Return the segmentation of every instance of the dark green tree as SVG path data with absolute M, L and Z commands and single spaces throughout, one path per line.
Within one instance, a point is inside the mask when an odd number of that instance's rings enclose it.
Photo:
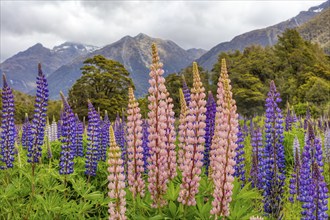
M 74 112 L 81 116 L 87 116 L 87 100 L 89 99 L 96 108 L 100 108 L 102 113 L 107 110 L 111 119 L 114 119 L 117 112 L 121 112 L 123 108 L 126 109 L 128 101 L 128 87 L 134 87 L 132 79 L 129 76 L 129 72 L 125 69 L 123 65 L 116 61 L 110 60 L 100 55 L 97 55 L 84 61 L 84 65 L 81 69 L 82 71 L 82 75 L 80 79 L 78 79 L 69 92 L 69 96 L 68 100 Z

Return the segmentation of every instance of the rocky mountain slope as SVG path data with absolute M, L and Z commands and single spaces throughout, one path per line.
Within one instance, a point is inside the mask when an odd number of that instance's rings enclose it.
M 318 6 L 312 7 L 307 11 L 302 11 L 296 16 L 292 18 L 272 26 L 265 28 L 248 32 L 235 37 L 229 42 L 224 42 L 219 44 L 212 48 L 206 53 L 196 61 L 203 67 L 209 70 L 213 69 L 213 65 L 217 62 L 218 56 L 221 52 L 227 51 L 244 50 L 245 47 L 255 44 L 263 46 L 270 46 L 274 45 L 277 41 L 277 36 L 289 28 L 295 28 L 305 23 L 313 18 L 324 10 L 330 7 L 330 0 L 329 0 Z
M 60 67 L 65 64 L 70 63 L 74 59 L 80 56 L 85 55 L 97 49 L 97 47 L 88 45 L 79 44 L 79 43 L 66 42 L 62 44 L 51 49 L 46 48 L 42 44 L 38 43 L 24 51 L 17 54 L 0 64 L 0 74 L 5 73 L 12 87 L 15 89 L 26 93 L 36 88 L 36 84 L 35 84 L 37 73 L 37 67 L 38 63 L 42 63 L 44 73 L 48 76 Z
M 128 71 L 130 72 L 136 88 L 136 95 L 141 96 L 147 92 L 149 75 L 149 66 L 152 59 L 151 54 L 151 44 L 156 43 L 158 47 L 161 60 L 164 64 L 165 75 L 179 71 L 187 66 L 201 54 L 206 51 L 196 49 L 184 50 L 172 41 L 168 40 L 164 40 L 157 38 L 153 38 L 141 33 L 134 37 L 126 36 L 118 41 L 108 45 L 85 56 L 79 57 L 69 64 L 64 65 L 54 72 L 48 79 L 52 98 L 58 98 L 59 91 L 67 92 L 68 90 L 81 75 L 80 69 L 83 65 L 83 61 L 88 57 L 92 57 L 95 55 L 102 55 L 107 58 L 115 60 L 123 64 Z

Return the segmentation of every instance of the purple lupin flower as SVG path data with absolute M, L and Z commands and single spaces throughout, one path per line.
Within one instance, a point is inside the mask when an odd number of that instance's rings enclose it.
M 42 152 L 42 146 L 44 142 L 44 137 L 46 121 L 46 115 L 48 103 L 48 97 L 49 93 L 48 89 L 48 85 L 46 77 L 43 73 L 41 68 L 41 64 L 39 64 L 38 67 L 37 85 L 37 89 L 35 103 L 35 107 L 34 114 L 31 125 L 32 131 L 32 140 L 28 147 L 28 162 L 32 164 L 32 172 L 34 176 L 34 172 L 35 164 L 39 163 Z
M 300 147 L 299 142 L 297 136 L 296 136 L 293 143 L 293 147 L 294 165 L 294 169 L 291 175 L 289 189 L 290 196 L 289 199 L 290 202 L 294 203 L 295 199 L 299 196 L 299 180 L 301 163 L 300 158 Z
M 12 91 L 7 82 L 5 75 L 3 73 L 3 77 L 2 100 L 2 123 L 1 127 L 2 129 L 1 133 L 0 148 L 0 160 L 3 164 L 2 166 L 0 163 L 0 169 L 4 169 L 13 168 L 14 157 L 15 151 L 15 128 L 14 113 L 15 109 L 14 104 L 14 97 Z
M 292 117 L 289 105 L 288 104 L 287 110 L 287 114 L 285 120 L 285 131 L 291 131 L 292 127 L 293 118 Z
M 31 141 L 32 141 L 31 130 L 31 126 L 28 116 L 27 112 L 25 115 L 25 120 L 22 127 L 22 138 L 21 140 L 23 148 L 26 149 Z
M 143 120 L 142 127 L 143 136 L 142 139 L 143 157 L 144 165 L 144 170 L 147 174 L 148 163 L 149 153 L 148 141 L 149 143 L 148 136 L 149 136 L 148 127 L 149 127 L 148 122 L 147 120 Z
M 100 123 L 99 118 L 100 118 L 97 112 L 90 101 L 88 99 L 88 119 L 87 136 L 88 134 L 87 142 L 88 140 L 87 146 L 86 157 L 85 174 L 88 175 L 88 182 L 90 178 L 90 176 L 95 176 L 96 174 L 98 164 L 98 160 L 100 151 Z
M 186 102 L 186 106 L 189 106 L 191 99 L 191 93 L 189 88 L 186 83 L 185 78 L 186 77 L 182 76 L 182 87 L 183 85 L 182 89 L 184 96 L 184 98 Z
M 205 172 L 207 176 L 210 162 L 209 154 L 210 152 L 210 147 L 212 143 L 212 139 L 214 134 L 215 116 L 216 112 L 216 103 L 214 99 L 213 95 L 211 91 L 209 91 L 208 96 L 208 98 L 206 106 L 206 114 L 205 112 L 206 118 L 206 122 L 205 120 L 206 125 L 205 130 L 205 137 L 204 135 L 205 141 L 205 145 L 203 162 L 206 169 Z
M 263 169 L 263 153 L 264 151 L 262 139 L 262 133 L 260 128 L 256 127 L 253 132 L 252 135 L 251 139 L 252 153 L 252 165 L 250 173 L 250 180 L 252 184 L 252 187 L 257 187 L 260 191 L 263 187 L 263 182 L 262 184 L 264 172 Z
M 51 126 L 50 124 L 50 129 L 49 140 L 50 142 L 58 140 L 58 136 L 57 132 L 58 134 L 57 127 L 57 123 L 55 119 L 55 117 L 53 117 L 53 120 Z
M 238 131 L 237 135 L 237 139 L 236 144 L 237 144 L 235 160 L 236 164 L 235 165 L 235 171 L 234 176 L 238 178 L 241 182 L 241 186 L 244 187 L 245 183 L 245 160 L 244 153 L 245 155 L 244 146 L 244 136 L 241 130 L 241 126 L 238 126 L 239 131 Z
M 268 98 L 266 100 L 266 118 L 265 122 L 266 142 L 264 152 L 264 159 L 263 164 L 265 173 L 263 182 L 264 186 L 264 211 L 272 217 L 278 219 L 276 218 L 280 218 L 282 210 L 283 204 L 283 191 L 285 180 L 285 160 L 284 156 L 283 135 L 283 128 L 282 124 L 283 122 L 281 110 L 278 105 L 281 101 L 280 94 L 276 91 L 276 87 L 274 81 L 271 81 L 270 86 L 270 90 L 268 94 Z
M 309 107 L 307 107 L 306 112 L 306 116 L 304 120 L 304 129 L 307 130 L 308 124 L 308 123 L 310 120 L 311 116 Z
M 110 143 L 109 129 L 111 125 L 108 115 L 107 111 L 105 111 L 105 114 L 104 119 L 102 123 L 101 130 L 101 137 L 102 135 L 101 142 L 101 150 L 100 154 L 101 158 L 102 161 L 106 161 L 107 151 L 108 148 Z
M 303 215 L 302 220 L 312 219 L 328 219 L 327 211 L 328 209 L 327 204 L 328 194 L 327 196 L 328 190 L 324 178 L 323 174 L 322 147 L 319 138 L 316 138 L 312 127 L 311 123 L 307 122 L 308 124 L 308 131 L 303 153 L 302 158 L 302 166 L 300 172 L 300 186 L 299 190 L 300 192 L 298 200 L 302 202 L 302 206 L 303 210 L 301 213 Z
M 77 148 L 76 156 L 82 157 L 84 156 L 83 141 L 83 136 L 84 128 L 83 124 L 79 119 L 78 115 L 76 113 L 75 118 L 75 123 L 76 127 L 75 129 L 76 133 L 75 138 L 76 150 Z
M 62 175 L 70 174 L 73 173 L 73 167 L 74 163 L 73 160 L 76 152 L 75 141 L 75 122 L 76 122 L 74 114 L 72 110 L 64 96 L 64 95 L 61 91 L 60 93 L 63 104 L 64 109 L 63 110 L 63 115 L 62 136 L 62 140 L 61 138 L 62 145 L 62 149 L 60 159 L 59 168 L 60 166 L 59 173 Z

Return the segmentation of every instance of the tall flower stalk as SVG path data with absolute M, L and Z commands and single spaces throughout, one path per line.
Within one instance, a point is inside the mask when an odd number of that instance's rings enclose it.
M 106 161 L 106 156 L 107 150 L 109 146 L 109 129 L 111 125 L 108 115 L 107 111 L 105 111 L 105 115 L 102 123 L 101 130 L 101 137 L 102 135 L 101 142 L 101 159 L 102 161 Z
M 209 164 L 210 162 L 209 156 L 210 148 L 212 143 L 212 139 L 214 134 L 215 118 L 216 110 L 216 103 L 213 96 L 211 91 L 209 91 L 208 96 L 208 98 L 206 106 L 206 119 L 205 124 L 206 122 L 205 133 L 205 141 L 204 160 L 204 165 L 206 169 L 206 175 L 208 175 Z
M 128 150 L 127 148 L 128 156 L 128 182 L 129 188 L 132 193 L 134 198 L 138 196 L 144 197 L 145 184 L 143 178 L 142 180 L 142 175 L 144 171 L 144 167 L 142 141 L 143 134 L 142 133 L 142 123 L 140 110 L 139 105 L 134 96 L 133 89 L 129 88 L 128 94 L 129 96 L 129 100 L 127 114 L 127 142 Z
M 32 139 L 31 132 L 32 132 L 31 129 L 31 125 L 29 120 L 28 115 L 29 114 L 25 113 L 25 120 L 22 127 L 22 136 L 21 140 L 23 148 L 26 149 L 28 148 L 29 144 L 32 140 L 31 137 Z
M 188 87 L 184 76 L 182 76 L 182 89 L 184 96 L 185 101 L 187 106 L 189 107 L 189 106 L 191 99 L 191 95 L 189 87 Z
M 239 125 L 239 130 L 237 134 L 237 144 L 235 160 L 235 171 L 234 176 L 238 178 L 241 182 L 241 186 L 244 187 L 246 179 L 245 178 L 245 157 L 244 144 L 244 140 L 245 136 L 241 130 L 241 128 Z
M 252 184 L 252 187 L 257 187 L 260 191 L 263 187 L 263 178 L 264 174 L 263 167 L 263 153 L 264 151 L 262 139 L 262 133 L 260 128 L 258 127 L 257 127 L 253 130 L 251 138 L 252 154 L 252 165 L 250 173 L 250 180 Z
M 123 161 L 121 158 L 121 149 L 116 143 L 114 132 L 112 127 L 110 125 L 110 146 L 108 156 L 108 182 L 109 180 L 108 188 L 109 190 L 108 195 L 111 199 L 108 205 L 109 220 L 123 220 L 127 219 L 125 214 L 126 210 L 126 203 L 125 194 L 126 196 L 125 187 L 125 177 L 124 172 Z
M 266 118 L 265 122 L 266 142 L 264 152 L 264 160 L 263 164 L 265 173 L 263 182 L 264 184 L 264 211 L 272 217 L 275 218 L 279 218 L 282 216 L 284 184 L 285 184 L 285 160 L 284 156 L 283 135 L 283 117 L 280 109 L 278 105 L 281 101 L 280 95 L 277 91 L 274 81 L 271 81 L 270 86 L 270 91 L 268 92 L 268 96 L 266 100 Z
M 187 138 L 183 147 L 185 152 L 182 167 L 182 182 L 180 186 L 180 191 L 178 201 L 185 205 L 190 206 L 196 205 L 196 201 L 195 197 L 198 192 L 199 183 L 200 179 L 201 169 L 203 165 L 203 157 L 205 138 L 204 140 L 205 130 L 205 120 L 206 118 L 205 113 L 206 111 L 205 90 L 200 79 L 197 63 L 193 62 L 193 87 L 191 91 L 191 100 L 189 106 L 187 118 Z
M 99 116 L 97 112 L 90 101 L 88 99 L 88 123 L 87 134 L 88 136 L 87 141 L 86 162 L 85 166 L 86 170 L 85 169 L 85 174 L 88 175 L 88 182 L 90 181 L 90 177 L 96 175 L 97 168 L 98 164 L 98 160 L 100 152 L 100 125 Z
M 14 97 L 12 91 L 7 82 L 5 75 L 3 74 L 2 100 L 2 119 L 1 128 L 0 153 L 0 160 L 2 164 L 0 162 L 0 169 L 4 169 L 13 168 L 13 164 L 15 157 L 14 158 L 15 152 L 15 126 L 14 113 L 15 109 L 14 104 Z
M 36 94 L 34 115 L 32 121 L 31 125 L 32 131 L 32 140 L 28 147 L 28 162 L 32 164 L 32 176 L 34 176 L 35 168 L 36 164 L 40 162 L 42 151 L 42 146 L 44 142 L 44 137 L 46 121 L 46 115 L 48 103 L 48 95 L 49 97 L 48 85 L 46 77 L 43 73 L 41 68 L 41 64 L 39 64 L 38 67 L 37 86 L 37 90 Z
M 294 169 L 291 175 L 289 189 L 290 189 L 289 192 L 290 194 L 289 201 L 293 203 L 295 201 L 296 197 L 299 197 L 299 189 L 300 171 L 301 164 L 300 157 L 301 159 L 300 152 L 300 145 L 297 136 L 296 136 L 293 143 L 293 149 L 294 165 Z
M 184 170 L 184 166 L 183 162 L 184 160 L 184 156 L 186 152 L 186 148 L 185 148 L 187 136 L 187 120 L 188 108 L 185 101 L 184 94 L 181 88 L 179 89 L 180 99 L 180 106 L 181 106 L 179 122 L 179 136 L 178 138 L 179 142 L 178 147 L 179 145 L 178 158 L 178 165 L 180 170 Z
M 300 184 L 298 200 L 302 202 L 303 211 L 301 212 L 303 220 L 314 219 L 328 219 L 327 211 L 328 209 L 328 189 L 323 175 L 322 146 L 319 138 L 316 138 L 311 124 L 307 122 L 307 127 L 308 127 L 306 140 L 302 156 L 302 163 L 300 171 Z
M 175 120 L 173 108 L 174 107 L 172 98 L 170 97 L 169 92 L 166 92 L 166 141 L 167 161 L 167 165 L 168 177 L 169 179 L 173 179 L 177 174 L 176 150 L 175 151 L 176 145 L 175 147 L 176 133 L 174 125 L 175 121 Z
M 62 148 L 59 167 L 60 167 L 59 172 L 61 175 L 65 175 L 73 173 L 73 168 L 74 164 L 73 160 L 76 152 L 75 141 L 75 116 L 72 110 L 64 96 L 64 95 L 61 91 L 60 93 L 61 97 L 64 108 L 63 111 L 62 137 L 61 141 L 62 143 L 61 148 Z
M 237 145 L 238 121 L 238 115 L 236 112 L 236 103 L 232 96 L 230 81 L 227 71 L 226 63 L 225 59 L 222 59 L 221 64 L 221 71 L 218 83 L 217 96 L 217 109 L 215 121 L 215 129 L 211 147 L 210 158 L 210 169 L 211 173 L 209 174 L 214 184 L 214 188 L 212 205 L 213 207 L 210 213 L 216 217 L 218 216 L 228 216 L 230 212 L 229 209 L 229 202 L 230 204 L 233 189 L 235 158 L 235 152 Z
M 148 106 L 149 110 L 148 114 L 149 134 L 148 138 L 149 140 L 148 145 L 150 154 L 148 170 L 149 170 L 148 180 L 149 184 L 148 186 L 153 202 L 152 206 L 159 208 L 167 204 L 167 202 L 164 198 L 167 188 L 167 182 L 168 180 L 166 166 L 167 159 L 166 142 L 166 103 L 166 95 L 165 78 L 162 76 L 164 72 L 162 68 L 162 63 L 159 62 L 159 58 L 157 48 L 154 43 L 152 46 L 152 62 L 149 82 L 150 84 L 148 100 L 150 102 Z
M 84 156 L 83 139 L 84 127 L 83 123 L 79 120 L 79 118 L 77 114 L 75 114 L 75 124 L 76 128 L 75 129 L 76 133 L 75 138 L 76 152 L 76 156 L 82 157 Z

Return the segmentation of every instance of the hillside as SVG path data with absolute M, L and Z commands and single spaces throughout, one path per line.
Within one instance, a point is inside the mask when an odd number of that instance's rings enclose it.
M 292 29 L 304 24 L 317 15 L 321 13 L 322 10 L 325 10 L 330 7 L 330 0 L 318 6 L 312 7 L 307 11 L 302 11 L 296 16 L 292 18 L 272 26 L 265 28 L 248 32 L 235 37 L 229 42 L 224 42 L 219 44 L 212 48 L 206 53 L 196 61 L 204 68 L 211 70 L 216 62 L 217 62 L 218 56 L 221 52 L 232 51 L 238 50 L 243 51 L 247 47 L 251 45 L 272 46 L 277 42 L 278 36 L 282 33 L 287 29 Z
M 134 37 L 126 36 L 119 40 L 87 55 L 76 59 L 71 63 L 61 67 L 52 74 L 48 79 L 51 94 L 51 98 L 58 98 L 61 90 L 66 93 L 76 80 L 80 77 L 81 73 L 80 69 L 83 65 L 83 61 L 87 58 L 96 55 L 101 55 L 109 59 L 112 59 L 118 61 L 123 64 L 130 73 L 135 85 L 137 97 L 146 93 L 148 87 L 149 67 L 152 59 L 150 49 L 151 43 L 156 43 L 159 49 L 160 58 L 164 64 L 165 75 L 171 73 L 180 71 L 183 68 L 187 66 L 200 55 L 203 51 L 195 49 L 186 51 L 170 40 L 164 40 L 157 38 L 153 38 L 141 33 Z
M 322 47 L 327 54 L 330 54 L 330 8 L 329 8 L 325 10 L 324 10 L 318 15 L 314 18 L 307 22 L 303 25 L 297 28 L 297 29 L 303 38 L 312 42 L 317 43 Z

